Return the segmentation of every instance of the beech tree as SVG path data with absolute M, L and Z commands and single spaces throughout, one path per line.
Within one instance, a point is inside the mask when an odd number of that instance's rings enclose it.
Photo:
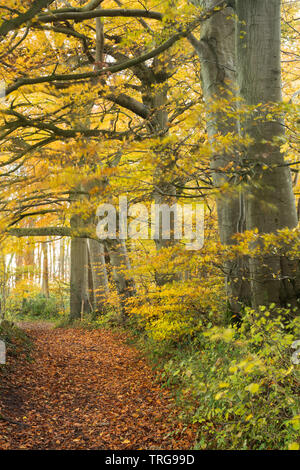
M 239 92 L 245 103 L 254 107 L 255 118 L 251 112 L 242 130 L 251 137 L 252 141 L 247 149 L 244 161 L 251 171 L 245 190 L 245 206 L 246 228 L 250 230 L 257 229 L 259 233 L 273 233 L 282 228 L 296 228 L 298 221 L 290 169 L 286 164 L 280 148 L 281 139 L 284 133 L 284 123 L 280 110 L 276 111 L 276 104 L 280 104 L 282 100 L 281 67 L 281 25 L 280 0 L 263 1 L 253 0 L 246 2 L 236 0 L 236 18 L 237 72 Z M 250 266 L 252 302 L 255 307 L 271 303 L 296 306 L 300 291 L 299 262 L 290 262 L 287 258 L 269 254 L 261 260 L 250 256 Z M 275 104 L 275 111 L 268 117 L 269 107 Z
M 273 233 L 282 228 L 295 228 L 298 223 L 290 170 L 281 152 L 282 136 L 285 131 L 280 110 L 270 119 L 271 108 L 267 106 L 282 102 L 281 82 L 280 45 L 281 1 L 263 2 L 254 0 L 249 2 L 228 2 L 228 8 L 216 13 L 203 24 L 200 42 L 191 34 L 189 38 L 199 56 L 201 64 L 203 90 L 206 101 L 210 103 L 212 99 L 229 101 L 237 92 L 245 104 L 254 107 L 247 121 L 240 126 L 238 119 L 223 112 L 209 113 L 208 120 L 208 131 L 212 141 L 221 134 L 238 133 L 241 126 L 241 134 L 251 136 L 252 142 L 245 151 L 245 156 L 241 158 L 238 151 L 232 155 L 214 155 L 212 162 L 212 167 L 215 185 L 219 187 L 226 182 L 233 186 L 237 183 L 236 188 L 225 197 L 218 199 L 218 216 L 221 241 L 226 244 L 234 243 L 233 235 L 238 232 L 257 229 L 261 233 Z M 250 255 L 250 273 L 251 293 L 247 279 L 248 265 L 242 257 L 224 266 L 229 284 L 229 296 L 232 310 L 239 312 L 239 305 L 252 303 L 256 307 L 274 302 L 278 305 L 292 304 L 295 308 L 299 294 L 299 280 L 298 261 L 290 262 L 286 257 L 268 255 L 263 258 Z M 246 169 L 246 184 L 241 184 L 238 170 L 233 177 L 226 175 L 227 166 Z M 214 1 L 198 2 L 207 8 L 215 7 L 218 2 Z
M 285 161 L 282 148 L 285 144 L 280 75 L 280 2 L 198 0 L 162 6 L 158 12 L 152 8 L 125 8 L 118 0 L 114 9 L 109 2 L 33 2 L 31 6 L 1 7 L 3 18 L 0 28 L 0 58 L 5 72 L 6 100 L 2 107 L 1 138 L 3 157 L 1 163 L 1 227 L 8 236 L 71 237 L 71 319 L 78 318 L 93 310 L 104 311 L 108 290 L 108 279 L 102 244 L 95 237 L 95 217 L 97 206 L 102 201 L 115 203 L 120 195 L 129 196 L 129 202 L 172 204 L 176 201 L 204 200 L 210 212 L 208 241 L 213 241 L 211 271 L 218 265 L 220 278 L 225 273 L 227 299 L 232 314 L 240 315 L 245 305 L 275 304 L 296 307 L 299 296 L 298 260 L 284 253 L 284 242 L 279 253 L 269 253 L 263 238 L 264 234 L 280 235 L 286 228 L 292 233 L 298 222 L 289 161 Z M 177 283 L 199 280 L 199 271 L 206 273 L 200 253 L 188 256 L 181 251 L 182 243 L 160 237 L 155 242 L 155 251 L 150 244 L 145 249 L 156 261 L 152 278 L 148 277 L 146 291 L 150 291 L 154 279 L 157 291 L 163 293 Z M 105 242 L 119 299 L 122 316 L 126 316 L 130 300 L 139 294 L 140 282 L 130 259 L 136 257 L 117 236 Z M 242 252 L 238 242 L 254 238 L 250 251 Z M 217 214 L 221 247 L 215 232 L 214 215 Z M 288 134 L 292 135 L 297 121 L 291 118 Z M 26 220 L 35 221 L 32 226 L 26 225 Z
M 201 64 L 201 74 L 203 94 L 208 107 L 207 124 L 208 132 L 213 150 L 215 140 L 220 136 L 234 135 L 238 133 L 238 120 L 235 114 L 237 85 L 236 76 L 235 19 L 232 6 L 233 2 L 228 2 L 227 8 L 218 11 L 210 18 L 205 21 L 201 29 L 200 40 L 191 34 L 189 40 L 195 48 Z M 217 197 L 218 222 L 221 242 L 226 245 L 235 244 L 234 235 L 238 232 L 243 232 L 245 228 L 244 197 L 237 168 L 241 164 L 238 152 L 231 148 L 231 151 L 212 155 L 211 165 L 215 188 L 221 188 L 225 183 L 229 184 L 228 192 Z M 250 297 L 247 264 L 242 256 L 232 261 L 226 261 L 224 268 L 229 304 L 233 314 L 239 314 L 242 305 L 251 303 Z M 198 3 L 207 9 L 215 7 L 218 2 L 209 0 Z M 220 106 L 217 112 L 208 112 L 214 101 L 220 102 Z M 231 107 L 231 114 L 228 113 L 228 102 Z M 222 109 L 222 102 L 225 109 Z

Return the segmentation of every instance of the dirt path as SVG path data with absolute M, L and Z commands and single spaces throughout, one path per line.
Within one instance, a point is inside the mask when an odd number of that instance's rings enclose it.
M 106 330 L 54 329 L 40 325 L 25 325 L 35 342 L 34 362 L 10 360 L 10 372 L 0 378 L 0 411 L 9 421 L 0 420 L 0 449 L 188 449 L 192 449 L 195 435 L 192 429 L 183 430 L 183 426 L 179 422 L 170 395 L 155 382 L 153 373 L 145 361 L 135 349 L 125 344 L 123 337 Z

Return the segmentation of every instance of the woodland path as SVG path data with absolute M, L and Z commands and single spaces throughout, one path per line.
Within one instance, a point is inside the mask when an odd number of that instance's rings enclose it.
M 34 341 L 33 362 L 9 358 L 9 371 L 0 377 L 0 412 L 7 421 L 0 420 L 0 449 L 153 449 L 192 449 L 196 433 L 191 428 L 185 429 L 178 419 L 178 413 L 169 392 L 160 386 L 147 362 L 136 349 L 126 344 L 124 335 L 106 330 L 90 330 L 74 328 L 54 329 L 44 324 L 29 324 L 23 325 Z

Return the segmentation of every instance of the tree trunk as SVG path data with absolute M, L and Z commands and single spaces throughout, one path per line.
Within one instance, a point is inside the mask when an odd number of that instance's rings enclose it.
M 121 315 L 124 322 L 127 317 L 127 300 L 135 294 L 135 284 L 134 280 L 131 275 L 131 269 L 126 246 L 125 241 L 117 239 L 115 240 L 105 240 L 105 244 L 109 255 L 110 263 L 112 267 L 113 275 L 114 282 L 115 282 L 120 301 Z
M 43 242 L 42 245 L 43 261 L 43 265 L 42 284 L 42 293 L 45 297 L 49 297 L 49 272 L 48 253 L 48 246 L 47 242 Z
M 236 65 L 235 50 L 235 25 L 232 8 L 228 7 L 214 14 L 202 24 L 200 42 L 192 34 L 189 38 L 200 59 L 203 96 L 208 108 L 207 119 L 207 125 L 208 135 L 213 148 L 218 135 L 225 136 L 231 133 L 235 136 L 238 132 L 238 122 L 235 116 L 231 117 L 222 109 L 222 101 L 232 106 L 232 112 L 236 111 L 233 100 L 235 95 L 236 78 L 235 69 Z M 230 183 L 230 192 L 222 196 L 218 196 L 216 202 L 217 206 L 218 222 L 221 244 L 230 245 L 236 244 L 232 237 L 238 232 L 243 232 L 245 224 L 244 215 L 244 200 L 241 188 L 239 187 L 237 174 L 232 177 L 226 173 L 226 168 L 231 165 L 231 174 L 239 163 L 237 154 L 225 152 L 221 154 L 214 153 L 211 160 L 211 166 L 214 186 L 219 189 L 226 183 Z M 233 261 L 227 261 L 224 266 L 227 294 L 231 313 L 239 315 L 242 305 L 250 303 L 250 292 L 248 278 L 248 262 L 242 258 L 238 258 Z M 200 1 L 201 6 L 209 9 L 219 2 L 215 0 Z M 216 101 L 220 101 L 218 113 L 209 111 L 210 105 Z
M 52 281 L 55 281 L 56 277 L 56 243 L 54 242 L 52 242 L 50 246 L 51 246 L 51 277 Z
M 65 241 L 63 237 L 60 241 L 59 260 L 59 277 L 60 281 L 65 281 Z
M 168 102 L 168 87 L 167 78 L 162 83 L 161 79 L 152 77 L 149 83 L 144 83 L 143 102 L 150 110 L 150 115 L 147 126 L 149 131 L 154 138 L 161 139 L 168 134 L 168 112 L 166 106 Z M 157 143 L 152 150 L 157 156 L 158 163 L 154 171 L 153 180 L 153 200 L 156 205 L 161 205 L 165 204 L 170 207 L 177 202 L 176 188 L 174 184 L 174 177 L 172 171 L 175 165 L 175 161 L 173 151 L 165 145 Z M 179 243 L 174 237 L 175 230 L 174 221 L 174 217 L 170 218 L 170 239 L 163 238 L 161 227 L 160 220 L 155 220 L 157 227 L 157 232 L 154 241 L 158 252 L 165 248 L 170 248 Z M 157 271 L 155 274 L 155 281 L 158 286 L 162 286 L 167 283 L 180 278 L 180 274 L 175 272 L 161 273 Z M 154 58 L 153 71 L 157 70 L 158 76 L 161 71 L 166 72 L 170 66 L 170 60 L 168 55 L 164 54 L 162 59 Z
M 15 285 L 17 285 L 17 283 L 23 279 L 23 257 L 21 253 L 17 253 L 16 256 L 16 261 L 15 280 Z
M 88 287 L 88 263 L 87 238 L 71 238 L 71 264 L 70 287 L 70 320 L 81 319 L 85 313 L 90 313 L 90 305 Z
M 90 258 L 91 270 L 92 283 L 93 289 L 93 306 L 94 310 L 97 314 L 101 314 L 105 312 L 105 297 L 109 291 L 108 284 L 108 280 L 105 261 L 104 250 L 103 244 L 95 240 L 89 239 L 88 242 Z
M 246 190 L 246 229 L 251 230 L 257 228 L 260 233 L 274 233 L 278 230 L 287 227 L 293 229 L 297 224 L 297 215 L 290 170 L 288 166 L 284 166 L 284 158 L 279 148 L 284 131 L 281 115 L 277 115 L 268 120 L 268 111 L 263 111 L 260 104 L 280 103 L 282 99 L 281 88 L 281 61 L 280 54 L 281 28 L 280 0 L 236 0 L 237 23 L 236 32 L 238 82 L 240 95 L 246 104 L 256 106 L 255 112 L 248 118 L 243 131 L 252 138 L 252 144 L 248 147 L 245 165 L 249 165 L 249 178 Z M 283 306 L 290 304 L 296 306 L 300 289 L 297 268 L 298 263 L 292 263 L 286 258 L 270 254 L 261 258 L 253 257 L 250 261 L 250 269 L 253 307 L 274 303 Z
M 31 242 L 29 240 L 26 244 L 25 248 L 24 259 L 25 268 L 26 276 L 28 280 L 32 281 L 34 276 L 33 277 L 34 261 L 34 249 Z

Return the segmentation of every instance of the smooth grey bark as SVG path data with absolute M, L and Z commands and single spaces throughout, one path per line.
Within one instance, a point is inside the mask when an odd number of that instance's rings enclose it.
M 93 311 L 94 295 L 93 288 L 89 290 L 89 281 L 93 285 L 92 268 L 90 269 L 91 263 L 89 257 L 90 253 L 88 243 L 88 238 L 73 238 L 71 239 L 70 256 L 70 321 L 77 319 L 82 319 L 85 314 Z M 76 127 L 90 129 L 90 114 L 94 105 L 94 99 L 87 102 L 82 110 L 82 116 L 80 112 L 75 116 L 70 116 Z M 78 231 L 91 228 L 91 216 L 87 217 L 86 214 L 81 213 L 72 215 L 70 222 L 71 230 Z M 84 184 L 79 184 L 74 190 L 70 196 L 70 204 L 85 200 L 89 191 Z M 98 34 L 96 34 L 96 50 L 99 50 Z M 97 33 L 99 25 L 96 25 Z
M 237 117 L 229 116 L 222 108 L 222 99 L 231 104 L 233 114 L 235 110 L 236 81 L 235 32 L 235 24 L 232 8 L 228 7 L 214 14 L 203 23 L 201 30 L 200 41 L 190 34 L 189 39 L 195 49 L 200 60 L 203 97 L 208 106 L 207 119 L 207 129 L 212 148 L 219 135 L 225 136 L 231 133 L 235 135 L 239 133 Z M 236 244 L 232 237 L 238 232 L 243 232 L 245 227 L 244 212 L 244 200 L 235 169 L 239 162 L 239 158 L 235 152 L 214 153 L 211 160 L 213 183 L 216 188 L 220 188 L 226 183 L 230 183 L 230 192 L 222 196 L 217 196 L 216 203 L 217 207 L 219 231 L 221 243 L 228 246 Z M 243 305 L 250 303 L 249 283 L 247 279 L 248 269 L 248 262 L 242 258 L 237 258 L 233 261 L 228 261 L 224 263 L 226 287 L 230 310 L 234 314 L 239 314 Z M 211 10 L 218 2 L 215 0 L 200 1 L 201 6 Z M 220 109 L 217 113 L 209 111 L 210 104 L 216 101 L 220 101 Z M 233 164 L 230 170 L 233 176 L 225 172 L 229 164 Z
M 28 279 L 31 280 L 33 279 L 34 271 L 34 250 L 33 248 L 29 243 L 26 247 L 24 256 L 25 268 L 25 274 Z
M 70 320 L 81 319 L 85 313 L 91 312 L 88 288 L 88 263 L 87 238 L 71 238 L 71 251 L 70 255 L 71 259 L 70 288 Z
M 94 307 L 95 303 L 94 281 L 93 271 L 91 261 L 91 257 L 88 240 L 87 241 L 87 245 L 88 265 L 88 286 L 89 300 L 91 304 L 92 308 L 92 312 L 94 313 L 95 311 Z
M 92 312 L 91 301 L 89 295 L 88 270 L 88 239 L 85 237 L 77 237 L 73 236 L 71 239 L 70 254 L 70 320 L 78 319 L 82 318 L 84 314 Z M 71 229 L 73 233 L 78 231 L 79 235 L 81 230 L 88 229 L 91 221 L 81 214 L 73 214 L 70 220 Z M 71 204 L 85 197 L 81 194 L 84 190 L 83 186 L 79 185 L 76 189 L 78 193 L 74 192 L 70 198 Z
M 104 252 L 104 245 L 96 240 L 88 239 L 88 245 L 90 257 L 91 271 L 93 291 L 93 310 L 98 314 L 104 313 L 106 309 L 105 304 L 105 297 L 109 294 L 108 280 Z
M 59 247 L 59 279 L 63 281 L 64 283 L 65 279 L 65 242 L 64 238 L 61 238 Z
M 55 247 L 53 243 L 52 242 L 49 246 L 50 252 L 50 261 L 51 259 L 50 268 L 50 278 L 52 281 L 55 280 L 56 274 L 56 258 Z
M 121 318 L 125 322 L 127 315 L 127 300 L 135 294 L 135 284 L 130 264 L 125 241 L 120 239 L 118 231 L 117 231 L 115 239 L 103 239 L 100 244 L 103 248 L 101 248 L 101 262 L 105 267 L 105 258 L 104 251 L 106 250 L 109 258 L 109 262 L 112 267 L 112 273 L 118 294 L 120 305 Z M 89 188 L 89 190 L 96 185 L 101 187 L 104 191 L 109 182 L 108 178 L 97 178 Z M 121 159 L 122 153 L 119 151 L 112 165 L 117 165 Z M 107 290 L 107 285 L 108 279 L 106 274 L 103 278 L 103 282 L 104 290 Z M 99 240 L 92 240 L 99 244 Z M 117 220 L 119 216 L 117 213 Z
M 2 279 L 0 283 L 0 320 L 4 320 L 6 313 L 6 307 L 7 299 L 9 296 L 11 283 L 9 282 L 11 277 L 11 266 L 14 255 L 13 253 L 10 256 L 8 260 L 1 249 L 0 254 L 0 260 L 2 271 Z
M 43 262 L 42 284 L 42 293 L 45 297 L 49 297 L 49 267 L 48 250 L 48 246 L 47 242 L 43 242 L 42 244 Z
M 260 233 L 275 233 L 279 229 L 296 227 L 298 220 L 290 170 L 284 163 L 284 157 L 280 151 L 281 139 L 285 133 L 281 115 L 275 116 L 271 119 L 266 118 L 267 111 L 263 112 L 257 105 L 256 112 L 247 119 L 243 131 L 253 139 L 252 144 L 247 148 L 245 165 L 248 165 L 251 176 L 246 187 L 246 229 L 251 230 L 257 228 Z M 278 103 L 282 102 L 280 45 L 281 39 L 281 23 L 280 0 L 236 0 L 237 21 L 236 26 L 237 70 L 239 93 L 247 105 Z M 287 258 L 270 254 L 261 258 L 255 257 L 250 258 L 250 269 L 253 306 L 266 305 L 270 303 L 285 306 L 289 304 L 296 307 L 300 292 L 298 263 L 291 262 Z
M 88 242 L 86 237 L 76 237 L 74 235 L 71 239 L 70 252 L 70 321 L 77 319 L 82 319 L 85 313 L 90 313 L 91 309 L 91 303 L 89 295 L 88 270 Z M 70 224 L 72 232 L 75 233 L 88 228 L 90 220 L 83 216 L 83 214 L 73 214 L 70 219 Z M 76 189 L 78 193 L 74 192 L 70 198 L 71 204 L 85 197 L 81 194 L 84 190 L 83 186 L 79 185 Z
M 15 279 L 15 285 L 21 280 L 23 279 L 23 257 L 21 253 L 16 253 L 16 260 Z

